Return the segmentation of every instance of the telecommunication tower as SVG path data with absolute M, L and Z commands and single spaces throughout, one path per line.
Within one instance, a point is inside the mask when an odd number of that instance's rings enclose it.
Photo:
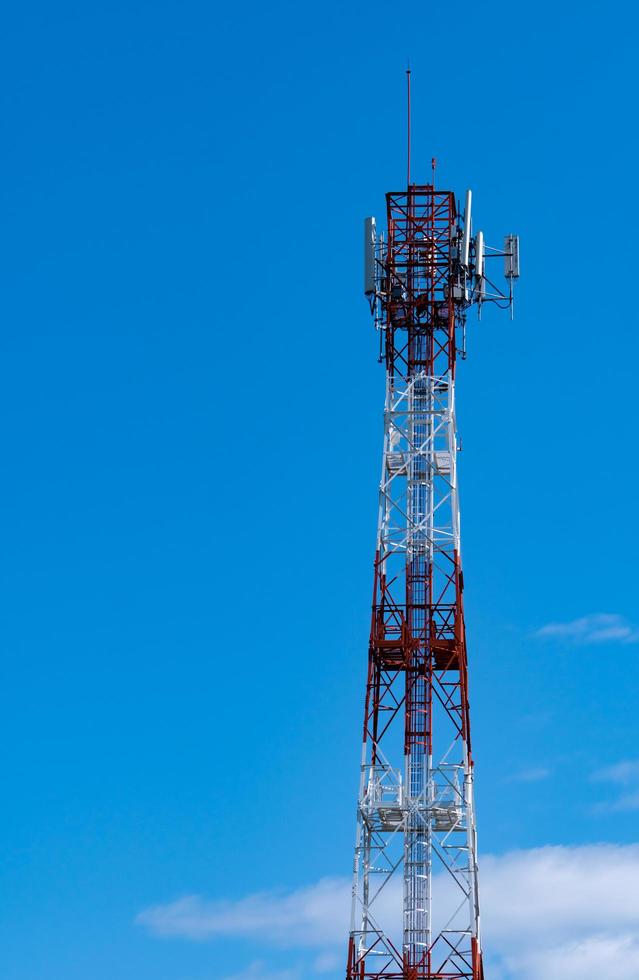
M 519 274 L 519 238 L 509 234 L 500 250 L 486 246 L 482 231 L 472 232 L 470 190 L 462 214 L 451 191 L 436 189 L 433 183 L 410 183 L 410 150 L 407 189 L 386 194 L 386 234 L 377 234 L 375 218 L 365 218 L 364 287 L 381 341 L 381 355 L 386 367 L 383 455 L 357 822 L 347 980 L 483 980 L 467 665 L 458 497 L 455 386 L 457 356 L 465 357 L 466 315 L 469 307 L 493 303 L 512 311 L 513 285 Z M 499 256 L 505 263 L 506 290 L 499 289 L 488 276 L 488 263 Z

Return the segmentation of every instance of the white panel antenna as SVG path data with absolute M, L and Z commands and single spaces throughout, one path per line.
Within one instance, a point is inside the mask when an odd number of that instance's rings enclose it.
M 376 220 L 373 216 L 364 218 L 364 292 L 366 296 L 374 295 L 376 291 Z
M 471 223 L 472 192 L 469 188 L 466 193 L 466 202 L 464 220 L 464 229 L 462 243 L 462 256 L 461 261 L 463 266 L 468 268 L 469 264 L 470 252 Z
M 511 235 L 506 235 L 504 243 L 504 252 L 505 266 L 504 273 L 506 278 L 511 279 L 515 279 L 519 278 L 520 272 L 519 243 L 519 236 Z
M 485 251 L 484 246 L 484 239 L 483 232 L 479 231 L 476 237 L 475 250 L 476 254 L 475 265 L 475 270 L 477 278 L 483 278 L 484 274 L 484 255 Z
M 485 264 L 485 256 L 484 237 L 483 232 L 479 231 L 476 236 L 475 243 L 475 271 L 477 287 L 480 298 L 483 298 L 485 291 L 484 268 Z

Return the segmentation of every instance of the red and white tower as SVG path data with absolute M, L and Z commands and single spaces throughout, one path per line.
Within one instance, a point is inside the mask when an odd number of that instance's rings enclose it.
M 480 232 L 472 234 L 470 191 L 461 216 L 452 192 L 409 181 L 406 190 L 386 194 L 386 234 L 377 236 L 375 218 L 365 220 L 365 288 L 382 342 L 386 373 L 383 451 L 355 855 L 347 980 L 483 980 L 480 928 L 476 834 L 459 518 L 455 405 L 456 362 L 465 354 L 465 323 L 468 307 L 491 302 L 512 309 L 512 284 L 519 274 L 519 241 L 507 235 L 503 249 L 488 249 Z M 497 256 L 504 260 L 508 292 L 499 290 L 486 275 L 487 260 Z

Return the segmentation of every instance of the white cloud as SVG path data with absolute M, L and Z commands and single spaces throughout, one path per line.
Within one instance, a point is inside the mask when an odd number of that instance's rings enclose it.
M 235 902 L 227 901 L 207 901 L 198 896 L 186 896 L 171 903 L 150 908 L 139 914 L 137 921 L 158 936 L 205 940 L 220 936 L 230 936 L 265 939 L 281 947 L 318 947 L 329 946 L 338 940 L 343 931 L 343 923 L 348 920 L 350 897 L 350 883 L 340 879 L 323 879 L 316 884 L 287 893 L 257 893 Z
M 639 976 L 639 846 L 596 845 L 577 847 L 548 847 L 482 858 L 481 867 L 484 945 L 492 977 L 509 980 L 618 980 Z M 268 973 L 264 964 L 253 964 L 252 971 L 226 980 L 309 980 L 319 969 L 340 971 L 346 939 L 350 887 L 348 881 L 332 879 L 286 893 L 260 893 L 235 902 L 210 902 L 194 897 L 144 911 L 137 920 L 157 935 L 199 939 L 221 937 L 259 941 L 277 947 L 315 949 L 311 968 L 299 974 L 294 971 Z M 399 901 L 399 894 L 389 896 L 389 900 Z
M 601 845 L 575 847 L 549 847 L 509 853 L 500 857 L 488 856 L 481 863 L 484 926 L 487 938 L 499 948 L 524 948 L 535 937 L 535 946 L 562 946 L 568 941 L 579 942 L 596 934 L 622 935 L 639 929 L 639 895 L 635 883 L 639 870 L 639 845 Z
M 609 642 L 624 643 L 634 643 L 639 642 L 639 629 L 633 625 L 624 617 L 617 614 L 600 613 L 586 616 L 566 622 L 553 622 L 546 625 L 536 631 L 535 636 L 542 638 L 552 638 L 567 639 L 578 644 L 593 644 Z
M 576 941 L 570 941 L 550 949 L 540 948 L 524 950 L 520 956 L 508 956 L 506 960 L 507 977 L 516 977 L 520 980 L 590 980 L 598 977 L 607 980 L 626 980 L 639 976 L 639 940 L 633 935 L 608 936 L 604 934 L 595 935 Z

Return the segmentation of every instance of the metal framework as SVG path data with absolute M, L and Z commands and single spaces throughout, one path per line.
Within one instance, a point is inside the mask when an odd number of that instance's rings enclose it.
M 366 219 L 367 292 L 383 342 L 386 376 L 383 453 L 355 854 L 347 980 L 427 980 L 483 980 L 466 648 L 460 544 L 455 407 L 455 360 L 464 341 L 466 308 L 473 302 L 512 300 L 510 295 L 486 293 L 483 236 L 470 240 L 470 195 L 463 222 L 451 192 L 436 190 L 434 186 L 409 184 L 405 191 L 387 194 L 387 240 L 375 241 L 374 219 Z M 514 237 L 510 235 L 504 253 L 510 283 L 519 274 L 513 265 Z

